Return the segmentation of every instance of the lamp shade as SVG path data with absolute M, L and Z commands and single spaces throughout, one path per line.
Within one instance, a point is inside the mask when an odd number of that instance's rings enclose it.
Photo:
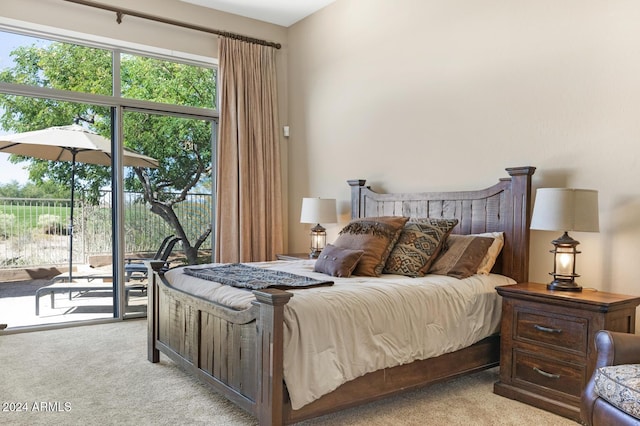
M 303 198 L 301 212 L 300 223 L 312 223 L 316 224 L 325 223 L 337 223 L 336 203 L 336 199 L 312 198 Z
M 539 188 L 536 193 L 536 198 L 530 228 L 535 230 L 599 232 L 598 198 L 599 193 L 595 190 L 562 188 Z

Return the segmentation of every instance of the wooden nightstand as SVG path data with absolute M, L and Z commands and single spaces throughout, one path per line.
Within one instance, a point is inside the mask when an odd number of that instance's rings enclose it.
M 636 306 L 640 305 L 640 297 L 623 295 L 585 289 L 581 292 L 553 291 L 547 290 L 545 284 L 521 283 L 515 285 L 501 286 L 495 288 L 503 298 L 502 310 L 500 379 L 494 386 L 494 393 L 539 407 L 580 422 L 580 395 L 594 369 L 596 358 L 594 339 L 595 333 L 602 329 L 631 333 L 635 332 Z
M 276 254 L 277 261 L 278 260 L 297 260 L 304 259 L 308 260 L 312 258 L 309 257 L 309 253 L 294 253 L 290 254 Z

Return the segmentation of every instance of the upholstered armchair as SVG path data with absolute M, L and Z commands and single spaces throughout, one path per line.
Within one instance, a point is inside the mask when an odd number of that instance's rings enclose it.
M 606 425 L 640 425 L 640 335 L 613 332 L 602 330 L 596 333 L 595 341 L 597 354 L 596 368 L 582 395 L 581 415 L 583 423 L 589 426 Z

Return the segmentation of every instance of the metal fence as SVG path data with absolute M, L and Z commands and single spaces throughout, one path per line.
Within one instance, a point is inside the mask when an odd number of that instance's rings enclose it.
M 69 260 L 69 227 L 70 199 L 54 199 L 6 198 L 0 197 L 0 268 L 17 268 L 50 265 L 66 265 Z M 103 191 L 98 205 L 92 205 L 81 200 L 75 201 L 73 235 L 73 262 L 78 264 L 87 263 L 91 255 L 110 255 L 112 251 L 112 214 L 111 191 Z M 125 225 L 125 233 L 124 237 L 126 253 L 144 252 L 154 252 L 164 237 L 174 233 L 171 227 L 157 215 L 151 212 L 141 193 L 126 192 L 124 201 Z M 175 205 L 174 209 L 190 240 L 194 241 L 211 222 L 211 194 L 189 194 L 184 202 Z M 210 238 L 202 245 L 202 249 L 211 248 Z

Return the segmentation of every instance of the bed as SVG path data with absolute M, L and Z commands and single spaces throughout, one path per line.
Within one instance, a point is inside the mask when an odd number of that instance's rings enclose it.
M 233 307 L 228 303 L 217 303 L 177 285 L 178 271 L 163 271 L 161 262 L 148 262 L 153 271 L 148 290 L 148 360 L 155 363 L 159 361 L 161 352 L 258 419 L 260 425 L 288 424 L 368 402 L 400 392 L 499 365 L 499 335 L 493 333 L 467 346 L 451 350 L 436 356 L 369 371 L 349 380 L 301 405 L 297 392 L 290 392 L 291 368 L 297 363 L 289 357 L 291 333 L 290 317 L 298 300 L 309 299 L 312 290 L 287 291 L 270 288 L 245 293 L 251 298 L 247 305 Z M 416 218 L 455 218 L 458 222 L 452 232 L 456 234 L 504 233 L 504 245 L 490 275 L 503 280 L 497 283 L 524 282 L 528 277 L 529 221 L 531 183 L 534 167 L 507 168 L 508 175 L 489 188 L 473 191 L 383 194 L 373 191 L 364 180 L 348 180 L 351 190 L 351 213 L 353 219 L 386 216 L 400 216 Z M 285 268 L 297 272 L 309 267 L 310 261 L 286 262 Z M 341 289 L 343 280 L 335 279 L 335 288 Z M 409 286 L 414 283 L 406 279 L 398 285 Z

